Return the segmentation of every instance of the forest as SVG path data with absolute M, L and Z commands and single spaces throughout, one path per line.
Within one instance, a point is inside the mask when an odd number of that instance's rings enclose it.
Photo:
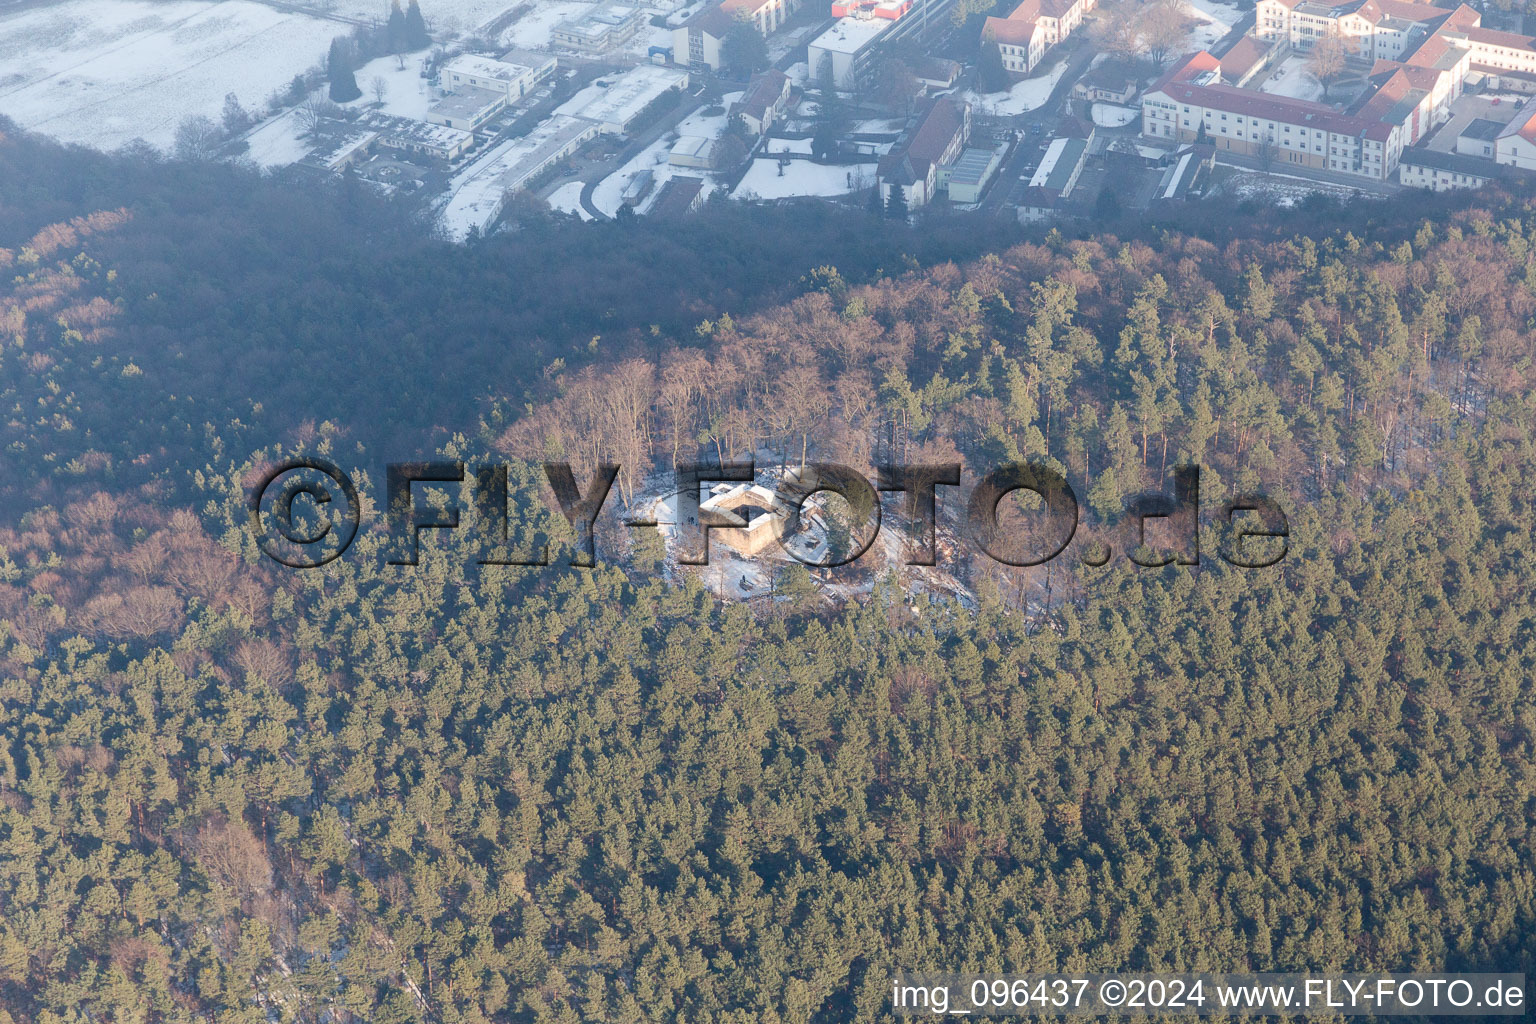
M 955 216 L 909 226 L 833 208 L 709 208 L 690 225 L 588 224 L 529 208 L 507 234 L 452 247 L 407 212 L 354 192 L 130 151 L 110 156 L 59 147 L 0 123 L 0 496 L 0 1022 L 830 1022 L 884 1020 L 894 971 L 1536 971 L 1536 664 L 1536 387 L 1536 195 L 1501 191 L 1278 210 L 1208 205 L 1159 219 L 1032 232 Z M 378 529 L 325 569 L 292 572 L 260 556 L 244 518 L 245 486 L 271 457 L 307 452 L 382 482 L 384 463 L 429 455 L 510 463 L 518 542 L 563 536 L 537 463 L 622 464 L 617 507 L 678 461 L 739 458 L 764 449 L 874 471 L 881 462 L 1049 462 L 1078 486 L 1087 530 L 1108 533 L 1130 495 L 1166 489 L 1177 465 L 1201 465 L 1205 501 L 1260 490 L 1285 502 L 1290 553 L 1272 568 L 1063 564 L 1026 570 L 977 561 L 973 604 L 911 599 L 900 570 L 872 566 L 868 600 L 834 601 L 801 570 L 766 604 L 724 601 L 644 535 L 610 528 L 597 569 L 473 567 L 427 539 L 419 567 L 387 565 Z

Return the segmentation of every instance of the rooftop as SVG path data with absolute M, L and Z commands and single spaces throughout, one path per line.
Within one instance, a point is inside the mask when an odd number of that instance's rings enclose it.
M 1030 180 L 1030 188 L 1042 188 L 1060 195 L 1066 194 L 1067 186 L 1086 153 L 1087 141 L 1082 139 L 1058 139 L 1053 141 Z
M 495 92 L 470 86 L 461 86 L 452 93 L 446 94 L 432 103 L 430 109 L 432 113 L 459 118 L 474 120 L 490 107 L 505 103 L 507 97 L 504 92 Z
M 1406 166 L 1414 166 L 1477 176 L 1488 180 L 1505 176 L 1508 169 L 1490 160 L 1456 153 L 1449 153 L 1414 147 L 1403 150 L 1400 163 Z
M 514 81 L 526 75 L 532 68 L 527 66 L 478 55 L 463 54 L 452 59 L 445 68 L 449 73 L 456 72 L 481 78 L 503 81 Z
M 839 20 L 808 45 L 830 52 L 849 54 L 856 54 L 871 43 L 894 23 L 887 19 L 850 16 Z
M 671 216 L 678 216 L 688 212 L 704 187 L 704 179 L 695 176 L 681 175 L 674 175 L 664 183 L 648 211 L 650 215 Z
M 977 148 L 966 148 L 950 167 L 949 180 L 953 183 L 976 185 L 985 180 L 991 172 L 999 156 L 996 151 Z
M 1484 118 L 1476 118 L 1466 125 L 1460 133 L 1460 137 L 1486 141 L 1496 139 L 1505 126 L 1500 122 Z

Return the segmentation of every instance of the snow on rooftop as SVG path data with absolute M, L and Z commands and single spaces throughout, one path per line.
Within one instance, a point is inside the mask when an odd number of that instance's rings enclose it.
M 455 239 L 464 239 L 473 226 L 485 231 L 499 214 L 505 192 L 521 187 L 541 169 L 549 154 L 594 131 L 596 126 L 581 119 L 556 115 L 542 123 L 527 135 L 500 144 L 462 170 L 450 181 L 448 197 L 441 210 L 442 224 Z
M 669 89 L 686 87 L 689 77 L 687 72 L 643 63 L 617 75 L 606 76 L 598 81 L 607 82 L 605 87 L 592 83 L 556 109 L 556 113 L 582 117 L 607 125 L 627 126 L 646 106 Z
M 893 25 L 894 21 L 883 18 L 863 18 L 850 16 L 840 19 L 829 29 L 811 41 L 809 45 L 830 52 L 849 54 L 856 53 Z

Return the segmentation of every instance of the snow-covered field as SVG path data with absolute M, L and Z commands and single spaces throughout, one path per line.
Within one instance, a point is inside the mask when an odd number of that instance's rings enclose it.
M 1046 103 L 1052 91 L 1066 70 L 1067 61 L 1063 59 L 1057 62 L 1046 75 L 1027 79 L 1017 83 L 1008 92 L 981 94 L 969 91 L 965 97 L 981 112 L 997 115 L 1010 115 L 1024 113 L 1038 109 Z
M 835 196 L 866 188 L 874 183 L 875 164 L 845 166 L 817 164 L 802 160 L 788 161 L 781 174 L 780 161 L 772 158 L 758 158 L 732 194 L 737 199 L 772 199 L 811 196 Z
M 1096 125 L 1107 127 L 1118 127 L 1133 123 L 1140 118 L 1140 110 L 1116 104 L 1100 102 L 1093 104 L 1091 113 L 1092 119 Z
M 1261 92 L 1281 96 L 1317 102 L 1322 100 L 1325 92 L 1323 84 L 1309 69 L 1307 57 L 1294 55 L 1289 57 L 1268 77 L 1258 86 Z
M 62 3 L 0 16 L 0 112 L 28 128 L 64 140 L 112 150 L 137 137 L 161 147 L 170 147 L 177 125 L 188 115 L 219 117 L 227 93 L 233 92 L 246 108 L 263 105 L 272 94 L 285 88 L 294 76 L 322 62 L 331 38 L 346 33 L 346 26 L 299 14 L 287 13 L 246 0 L 156 0 L 68 0 Z

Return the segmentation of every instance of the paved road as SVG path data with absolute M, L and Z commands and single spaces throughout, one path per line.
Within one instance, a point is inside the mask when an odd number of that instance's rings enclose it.
M 584 184 L 580 197 L 581 207 L 594 219 L 610 219 L 608 215 L 595 206 L 592 198 L 595 189 L 601 181 L 617 171 L 629 161 L 696 110 L 703 106 L 704 99 L 689 92 L 678 107 L 631 141 L 619 154 L 584 170 L 579 178 Z
M 1025 134 L 1008 155 L 980 205 L 980 209 L 987 214 L 996 214 L 1010 197 L 1020 190 L 1038 160 L 1060 120 L 1062 102 L 1093 60 L 1095 52 L 1091 47 L 1080 44 L 1067 58 L 1067 66 L 1043 105 L 1030 113 L 1015 115 L 1012 122 L 1016 128 L 1027 133 L 1029 124 L 1042 123 L 1042 135 Z

